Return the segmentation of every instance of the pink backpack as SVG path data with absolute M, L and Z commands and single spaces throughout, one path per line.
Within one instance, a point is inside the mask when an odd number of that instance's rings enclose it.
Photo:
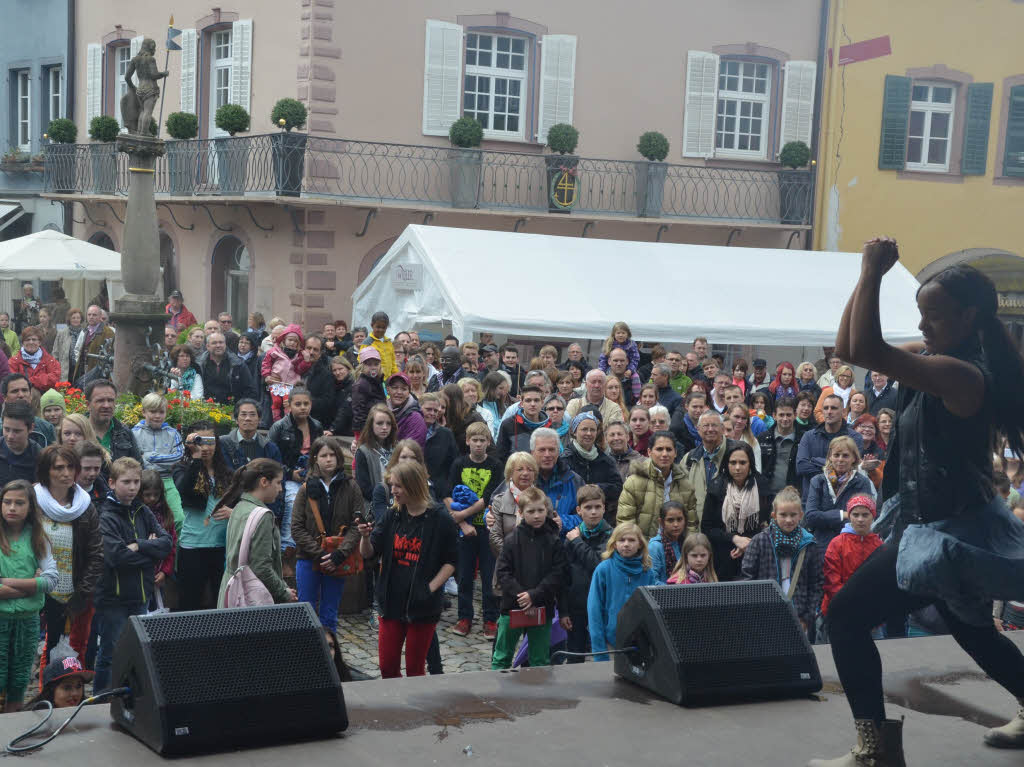
M 269 509 L 259 506 L 251 512 L 247 520 L 240 545 L 237 566 L 227 583 L 222 607 L 229 608 L 268 605 L 274 604 L 274 599 L 264 584 L 248 566 L 251 539 L 257 525 L 265 514 L 271 513 Z

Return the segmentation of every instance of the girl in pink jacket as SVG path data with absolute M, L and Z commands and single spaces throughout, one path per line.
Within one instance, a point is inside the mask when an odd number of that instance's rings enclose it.
M 304 344 L 301 328 L 296 323 L 287 326 L 279 338 L 277 343 L 271 346 L 264 356 L 261 367 L 261 374 L 271 398 L 273 417 L 276 422 L 284 416 L 284 401 L 309 366 L 300 352 Z

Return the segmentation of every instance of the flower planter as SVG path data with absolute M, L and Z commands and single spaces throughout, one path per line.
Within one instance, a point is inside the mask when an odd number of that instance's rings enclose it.
M 171 195 L 191 195 L 195 192 L 199 155 L 199 142 L 191 140 L 168 140 L 166 144 L 166 151 L 168 180 L 167 189 Z
M 579 157 L 574 155 L 544 155 L 547 175 L 548 211 L 555 213 L 570 213 L 572 209 L 578 202 L 580 188 L 578 174 Z
M 90 157 L 92 173 L 92 190 L 97 193 L 104 194 L 115 194 L 117 187 L 117 151 L 115 142 L 102 142 L 90 144 Z
M 482 172 L 482 151 L 474 149 L 459 148 L 449 150 L 448 159 L 452 205 L 455 208 L 472 209 L 477 207 L 479 200 L 479 194 Z
M 247 169 L 249 154 L 249 139 L 237 137 L 222 137 L 214 139 L 217 176 L 217 181 L 220 195 L 243 195 L 246 187 Z
M 661 215 L 665 181 L 667 172 L 668 164 L 663 162 L 643 161 L 636 163 L 636 181 L 637 215 L 641 217 L 657 217 Z
M 301 193 L 304 174 L 304 158 L 307 139 L 307 134 L 303 133 L 282 132 L 270 135 L 276 189 L 277 195 L 299 197 Z
M 70 194 L 76 192 L 77 172 L 77 146 L 73 144 L 52 144 L 46 147 L 46 165 L 49 175 L 49 186 L 54 192 L 62 194 Z
M 780 223 L 785 224 L 806 224 L 809 220 L 812 186 L 812 177 L 808 171 L 800 170 L 779 170 L 777 174 L 779 185 Z

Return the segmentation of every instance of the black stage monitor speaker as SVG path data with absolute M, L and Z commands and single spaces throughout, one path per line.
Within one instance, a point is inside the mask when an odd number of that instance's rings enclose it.
M 318 618 L 308 602 L 270 606 L 185 612 L 131 618 L 117 644 L 113 660 L 111 687 L 129 686 L 131 695 L 113 700 L 110 710 L 114 721 L 160 755 L 178 755 L 313 737 L 331 737 L 347 728 L 348 722 L 342 687 Z
M 615 673 L 679 705 L 698 705 L 738 699 L 796 697 L 820 691 L 822 682 L 814 653 L 791 604 L 786 601 L 778 585 L 772 581 L 642 587 L 634 591 L 617 618 L 616 649 L 637 647 L 637 651 L 614 655 Z

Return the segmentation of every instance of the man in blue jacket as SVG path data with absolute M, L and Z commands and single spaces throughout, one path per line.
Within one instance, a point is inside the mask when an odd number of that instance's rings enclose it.
M 804 435 L 800 441 L 797 457 L 797 474 L 802 483 L 802 497 L 806 499 L 812 477 L 823 470 L 827 459 L 829 445 L 834 438 L 841 436 L 849 436 L 853 438 L 859 450 L 863 450 L 863 441 L 859 433 L 850 428 L 845 419 L 842 399 L 837 395 L 827 396 L 822 405 L 824 422 Z
M 670 384 L 672 372 L 671 366 L 665 363 L 659 363 L 653 367 L 651 379 L 652 383 L 657 387 L 658 397 L 658 403 L 666 407 L 669 411 L 670 415 L 674 415 L 677 409 L 682 402 L 682 397 Z
M 895 410 L 897 406 L 897 392 L 885 374 L 872 370 L 869 375 L 870 383 L 865 392 L 869 412 L 877 417 L 880 410 L 884 408 Z
M 537 462 L 539 469 L 535 485 L 548 496 L 561 520 L 561 534 L 563 538 L 568 531 L 579 526 L 581 519 L 576 513 L 577 501 L 577 492 L 584 483 L 583 479 L 569 467 L 565 459 L 560 457 L 560 440 L 557 431 L 546 427 L 541 427 L 532 432 L 530 440 L 531 453 Z

